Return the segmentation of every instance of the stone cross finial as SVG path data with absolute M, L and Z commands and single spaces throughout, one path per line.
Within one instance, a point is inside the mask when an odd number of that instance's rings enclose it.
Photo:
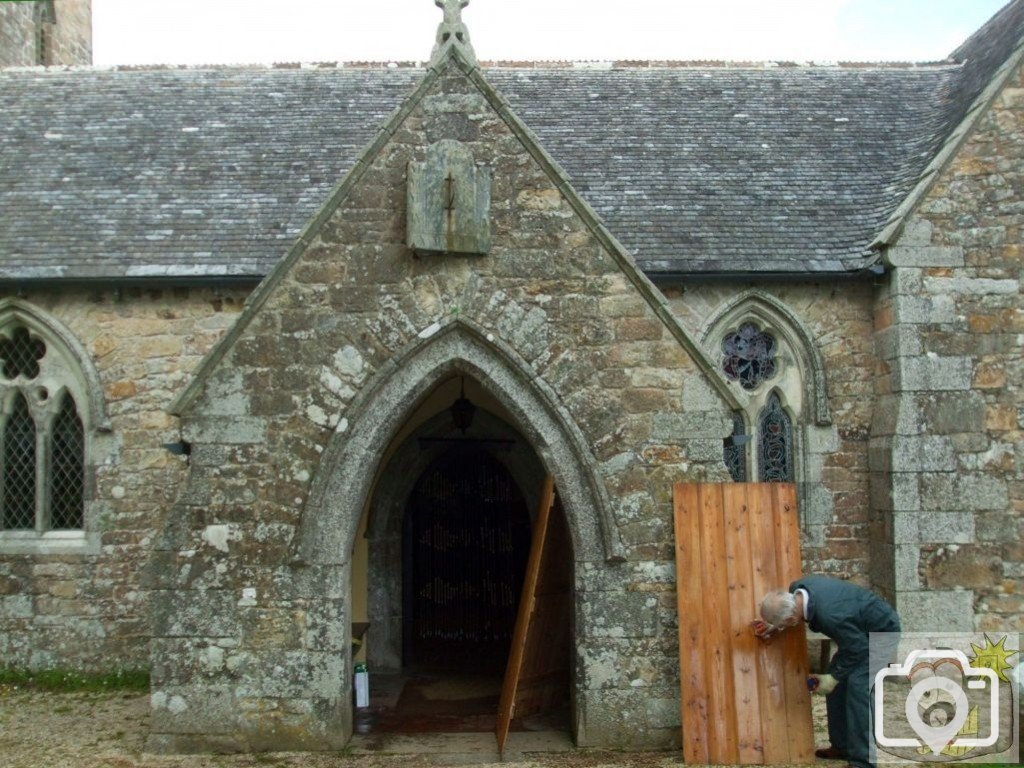
M 461 17 L 462 10 L 469 4 L 470 0 L 434 0 L 436 6 L 444 10 L 444 18 L 438 28 L 435 46 L 433 52 L 433 58 L 448 44 L 460 45 L 472 62 L 476 60 L 469 39 L 469 33 Z
M 462 25 L 461 14 L 462 9 L 469 5 L 469 0 L 435 0 L 435 5 L 444 10 L 444 24 L 453 26 Z

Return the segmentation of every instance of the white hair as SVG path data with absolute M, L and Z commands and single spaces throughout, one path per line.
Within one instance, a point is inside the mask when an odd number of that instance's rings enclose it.
M 759 605 L 760 614 L 766 623 L 776 628 L 782 627 L 786 622 L 794 616 L 796 609 L 796 600 L 793 594 L 785 590 L 778 589 L 767 593 Z

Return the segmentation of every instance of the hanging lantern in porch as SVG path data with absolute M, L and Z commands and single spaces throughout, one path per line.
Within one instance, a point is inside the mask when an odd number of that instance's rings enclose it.
M 465 382 L 463 377 L 461 381 L 461 387 L 460 396 L 453 404 L 450 409 L 455 427 L 460 430 L 463 434 L 468 430 L 472 423 L 476 408 L 469 399 L 465 397 Z

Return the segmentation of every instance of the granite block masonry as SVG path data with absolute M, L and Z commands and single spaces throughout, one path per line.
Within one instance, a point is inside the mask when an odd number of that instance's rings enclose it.
M 43 290 L 27 290 L 17 305 L 33 307 L 35 313 L 81 340 L 82 350 L 95 371 L 96 394 L 109 422 L 90 430 L 86 482 L 89 496 L 84 510 L 86 531 L 83 548 L 68 547 L 77 541 L 45 537 L 41 540 L 4 539 L 0 545 L 0 655 L 4 665 L 28 669 L 62 668 L 87 673 L 105 673 L 117 669 L 144 670 L 150 668 L 149 574 L 163 563 L 151 559 L 151 548 L 169 507 L 181 494 L 188 457 L 171 455 L 160 445 L 181 439 L 177 420 L 167 413 L 173 394 L 183 387 L 193 369 L 236 318 L 247 292 L 183 288 L 113 291 L 68 290 L 52 295 Z
M 955 626 L 966 631 L 1020 631 L 1024 626 L 1019 595 L 1024 587 L 1020 542 L 1024 533 L 1024 404 L 1022 261 L 1019 190 L 1024 179 L 1024 80 L 1018 61 L 1004 73 L 967 137 L 923 197 L 916 212 L 887 254 L 893 270 L 877 292 L 879 333 L 887 336 L 877 380 L 881 406 L 870 437 L 876 482 L 902 491 L 879 496 L 873 511 L 877 519 L 890 518 L 895 570 L 882 580 L 905 616 L 904 628 L 927 631 Z

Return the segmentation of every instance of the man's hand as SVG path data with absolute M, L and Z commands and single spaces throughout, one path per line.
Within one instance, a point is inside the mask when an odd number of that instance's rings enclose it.
M 763 619 L 758 619 L 749 623 L 754 634 L 761 642 L 766 644 L 770 642 L 777 630 L 769 625 Z
M 810 691 L 814 694 L 827 696 L 837 687 L 838 681 L 831 675 L 825 673 L 820 675 L 812 675 L 811 678 L 816 683 Z

